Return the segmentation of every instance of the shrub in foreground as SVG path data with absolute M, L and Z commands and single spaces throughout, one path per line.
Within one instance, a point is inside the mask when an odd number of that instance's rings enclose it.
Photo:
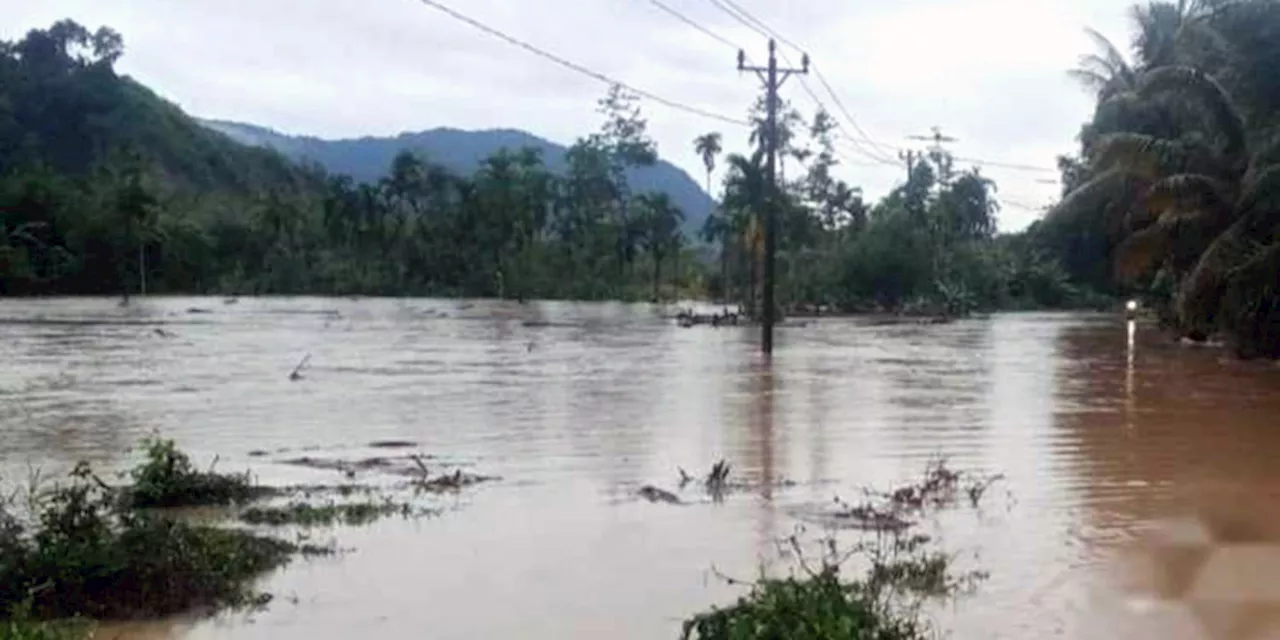
M 777 579 L 762 579 L 752 584 L 750 592 L 733 605 L 696 616 L 685 623 L 682 639 L 697 638 L 707 640 L 749 640 L 770 639 L 807 640 L 913 640 L 924 637 L 923 632 L 912 620 L 883 615 L 861 585 L 842 581 L 838 567 L 831 566 L 811 576 Z
M 124 509 L 115 493 L 95 478 L 84 464 L 73 473 L 73 482 L 36 497 L 27 523 L 0 508 L 0 621 L 82 618 L 121 619 L 159 617 L 187 611 L 256 604 L 265 599 L 250 588 L 253 577 L 286 563 L 298 548 L 287 542 L 240 531 L 183 523 L 157 514 Z
M 821 561 L 812 562 L 801 540 L 803 531 L 781 541 L 784 553 L 796 560 L 799 568 L 786 578 L 761 577 L 746 584 L 749 590 L 732 605 L 697 614 L 684 623 L 681 640 L 921 640 L 934 637 L 930 628 L 921 622 L 920 611 L 925 601 L 955 597 L 974 588 L 986 575 L 981 572 L 955 573 L 950 556 L 931 548 L 932 538 L 911 531 L 925 511 L 958 506 L 963 495 L 975 509 L 985 492 L 999 477 L 970 479 L 939 462 L 930 464 L 922 480 L 882 494 L 867 494 L 876 498 L 855 507 L 836 500 L 839 510 L 827 515 L 828 521 L 859 534 L 859 540 L 843 549 L 834 531 L 821 540 Z M 847 578 L 842 571 L 855 558 L 865 564 L 865 572 L 856 579 Z M 743 584 L 729 578 L 730 584 Z
M 139 508 L 226 505 L 245 502 L 265 495 L 269 490 L 253 484 L 248 474 L 224 474 L 197 470 L 188 455 L 177 449 L 172 440 L 149 439 L 142 442 L 146 450 L 146 461 L 130 472 L 133 483 L 126 491 L 124 497 L 130 506 Z

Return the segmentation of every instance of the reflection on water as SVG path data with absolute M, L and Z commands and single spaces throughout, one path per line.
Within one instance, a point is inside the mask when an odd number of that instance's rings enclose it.
M 917 474 L 931 456 L 946 455 L 956 467 L 1007 474 L 1010 496 L 987 519 L 946 529 L 948 545 L 979 551 L 978 565 L 993 574 L 977 597 L 936 614 L 959 637 L 1163 637 L 1195 616 L 1155 601 L 1196 589 L 1174 585 L 1192 551 L 1149 554 L 1148 538 L 1179 517 L 1209 538 L 1264 544 L 1280 533 L 1279 395 L 1274 367 L 1225 361 L 1218 351 L 1182 348 L 1121 317 L 1094 315 L 1002 315 L 941 326 L 876 326 L 834 318 L 780 331 L 773 361 L 759 359 L 750 329 L 679 329 L 645 305 L 322 299 L 245 299 L 232 306 L 215 299 L 150 299 L 121 309 L 111 300 L 6 301 L 0 309 L 0 471 L 21 477 L 28 462 L 55 471 L 83 458 L 118 469 L 137 438 L 159 430 L 205 461 L 219 454 L 222 468 L 251 468 L 267 482 L 295 480 L 302 471 L 247 453 L 308 446 L 344 451 L 378 439 L 414 439 L 431 453 L 467 460 L 507 480 L 463 496 L 444 518 L 335 532 L 353 556 L 298 564 L 266 580 L 278 599 L 265 614 L 111 630 L 121 637 L 278 638 L 414 637 L 633 638 L 675 637 L 681 617 L 736 593 L 708 575 L 711 567 L 746 576 L 771 555 L 774 539 L 793 530 L 795 509 Z M 675 507 L 638 502 L 630 497 L 641 484 L 674 485 L 677 467 L 705 472 L 721 456 L 761 489 L 714 505 Z M 290 382 L 287 374 L 307 352 L 313 357 L 302 381 Z M 1135 613 L 1139 595 L 1151 614 Z

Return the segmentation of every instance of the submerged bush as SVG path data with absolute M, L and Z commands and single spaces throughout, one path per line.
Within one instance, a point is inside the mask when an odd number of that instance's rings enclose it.
M 782 540 L 783 551 L 799 566 L 786 578 L 762 577 L 745 583 L 750 589 L 735 604 L 694 615 L 684 623 L 681 640 L 920 640 L 933 637 L 931 629 L 920 621 L 920 610 L 925 601 L 956 597 L 974 588 L 986 575 L 981 572 L 955 573 L 951 556 L 930 548 L 932 538 L 911 531 L 917 517 L 927 510 L 959 506 L 963 495 L 975 509 L 985 492 L 1000 476 L 968 479 L 939 461 L 930 464 L 922 480 L 881 494 L 869 494 L 869 502 L 854 507 L 836 500 L 839 510 L 828 515 L 837 528 L 858 531 L 865 537 L 843 549 L 834 532 L 821 540 L 821 558 L 817 563 L 810 560 L 814 553 L 805 551 L 801 532 Z M 865 572 L 856 579 L 845 578 L 843 571 L 853 558 L 865 563 Z M 730 584 L 744 584 L 729 578 Z
M 54 621 L 42 621 L 32 619 L 30 613 L 30 601 L 28 600 L 11 609 L 7 620 L 0 619 L 0 640 L 81 640 L 92 637 L 92 624 L 85 620 L 77 619 Z
M 297 548 L 288 542 L 240 531 L 194 525 L 123 507 L 115 492 L 100 482 L 83 463 L 74 471 L 72 484 L 34 495 L 27 523 L 0 509 L 0 620 L 58 620 L 78 617 L 116 619 L 160 617 L 186 611 L 255 604 L 266 600 L 251 589 L 250 583 L 257 575 L 285 564 Z
M 138 508 L 225 505 L 248 501 L 265 495 L 269 490 L 254 485 L 248 474 L 225 474 L 198 471 L 185 453 L 177 449 L 173 440 L 147 439 L 142 443 L 146 450 L 146 461 L 131 472 L 133 484 L 124 495 L 130 506 Z
M 799 640 L 912 640 L 925 637 L 923 631 L 911 620 L 886 616 L 878 610 L 861 585 L 842 581 L 838 567 L 832 566 L 810 576 L 779 579 L 762 579 L 752 584 L 750 591 L 733 606 L 698 615 L 684 624 L 682 639 L 698 638 L 704 640 L 753 640 L 776 639 Z
M 246 510 L 240 515 L 240 519 L 248 524 L 274 526 L 294 525 L 299 526 L 329 526 L 337 524 L 352 526 L 369 524 L 385 517 L 397 515 L 407 518 L 417 515 L 431 515 L 426 511 L 415 511 L 411 504 L 385 500 L 380 502 L 374 501 L 340 503 L 317 506 L 302 502 L 295 502 L 287 505 L 254 507 Z

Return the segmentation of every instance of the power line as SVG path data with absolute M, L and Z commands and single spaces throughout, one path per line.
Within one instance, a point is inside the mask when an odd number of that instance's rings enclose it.
M 725 0 L 709 0 L 720 9 L 753 31 L 767 39 L 772 36 L 767 30 L 762 28 L 725 3 Z
M 732 0 L 709 0 L 727 14 L 745 26 L 766 38 L 775 39 L 803 53 L 803 49 L 774 30 Z M 837 107 L 845 117 L 870 145 L 871 150 L 864 149 L 863 143 L 847 133 L 837 120 L 837 131 L 853 144 L 859 154 L 881 164 L 897 164 L 879 149 L 877 144 L 870 139 L 848 112 L 825 79 L 815 68 L 815 73 L 837 103 Z M 823 102 L 801 76 L 800 81 L 803 88 L 821 109 L 829 111 Z M 792 64 L 784 52 L 781 57 L 788 65 Z
M 1030 212 L 1041 212 L 1052 207 L 1052 205 L 1031 206 L 1019 201 L 1001 197 L 997 195 L 996 200 L 1002 204 L 1017 209 L 1024 210 Z
M 650 3 L 669 15 L 709 37 L 738 51 L 744 51 L 743 48 L 659 0 L 649 0 Z M 872 162 L 854 160 L 838 149 L 833 149 L 834 155 L 847 165 L 872 168 L 896 163 L 889 162 L 864 149 L 860 142 L 847 134 L 840 126 L 837 120 L 837 131 L 852 144 L 857 153 L 872 160 Z M 805 80 L 804 76 L 797 76 L 804 89 L 819 107 L 826 111 L 825 105 Z M 734 12 L 731 7 L 716 2 L 718 6 L 742 22 L 748 18 Z M 744 21 L 743 23 L 761 33 L 761 28 Z M 783 54 L 784 61 L 791 65 L 790 60 Z M 738 7 L 742 14 L 750 15 Z
M 856 120 L 840 99 L 838 95 L 822 73 L 818 66 L 814 64 L 814 74 L 829 94 L 833 102 L 849 123 L 862 137 L 870 146 L 886 156 L 891 158 L 893 154 L 885 152 L 883 147 L 869 136 L 859 125 Z
M 420 0 L 423 4 L 506 42 L 559 65 L 607 84 L 619 86 L 637 95 L 674 109 L 735 125 L 750 126 L 748 122 L 681 103 L 635 87 L 546 51 L 531 44 L 516 38 L 465 15 L 434 0 Z
M 863 141 L 878 153 L 869 155 L 878 161 L 899 164 L 891 159 L 892 154 L 903 150 L 902 149 L 877 142 L 861 127 L 822 73 L 818 65 L 813 63 L 812 71 L 824 88 L 839 112 L 862 138 L 862 142 L 853 139 L 846 133 L 846 137 L 860 148 Z M 805 52 L 804 48 L 783 36 L 767 24 L 750 13 L 734 0 L 709 0 L 714 4 L 741 23 L 765 37 L 773 38 L 800 52 Z M 956 160 L 990 167 L 1021 171 L 1055 173 L 1059 172 L 1056 168 L 992 161 L 974 158 L 955 157 Z
M 1012 170 L 1034 172 L 1039 172 L 1058 173 L 1059 169 L 1039 166 L 991 161 L 976 158 L 957 157 L 953 158 L 958 161 L 971 163 L 982 166 Z
M 834 102 L 838 110 L 863 140 L 859 141 L 845 131 L 840 132 L 859 149 L 859 153 L 877 162 L 898 165 L 890 153 L 886 153 L 881 145 L 873 140 L 860 126 L 815 64 L 812 70 Z M 709 0 L 726 13 L 744 25 L 765 37 L 775 39 L 803 53 L 805 49 L 782 35 L 746 10 L 734 0 Z M 822 101 L 801 78 L 804 88 L 820 107 L 827 110 Z M 870 150 L 862 151 L 863 141 L 868 145 Z M 784 61 L 791 64 L 786 55 L 782 54 Z
M 687 25 L 720 42 L 735 50 L 740 50 L 741 47 L 724 37 L 714 32 L 676 10 L 659 0 L 649 0 L 649 2 L 661 10 Z
M 711 0 L 724 8 L 726 5 L 747 21 L 756 25 L 758 31 L 783 43 L 801 53 L 805 53 L 805 49 L 797 45 L 772 29 L 764 22 L 756 18 L 733 0 Z

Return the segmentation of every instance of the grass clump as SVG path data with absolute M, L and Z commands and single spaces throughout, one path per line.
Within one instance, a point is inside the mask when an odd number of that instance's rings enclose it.
M 750 592 L 732 606 L 696 616 L 684 624 L 682 639 L 698 638 L 708 640 L 760 640 L 769 639 L 810 640 L 862 639 L 871 640 L 912 640 L 923 637 L 923 632 L 913 621 L 884 615 L 877 609 L 860 584 L 843 582 L 838 567 L 833 566 L 811 576 L 776 579 L 763 578 L 751 584 Z
M 922 481 L 879 495 L 879 499 L 851 509 L 842 503 L 834 529 L 853 532 L 860 536 L 855 543 L 842 545 L 834 530 L 820 540 L 819 561 L 813 562 L 814 553 L 802 544 L 803 531 L 780 541 L 783 555 L 794 559 L 797 565 L 786 578 L 764 576 L 748 582 L 725 577 L 730 584 L 747 586 L 747 591 L 734 604 L 694 615 L 683 624 L 682 640 L 921 640 L 934 637 L 928 625 L 921 622 L 921 612 L 926 602 L 957 597 L 975 588 L 986 576 L 981 572 L 955 572 L 951 556 L 932 547 L 932 537 L 913 532 L 919 517 L 931 508 L 939 509 L 957 506 L 956 495 L 966 494 L 974 508 L 994 479 L 963 485 L 962 475 L 939 463 L 930 465 Z M 863 573 L 851 578 L 846 570 L 852 563 L 859 563 Z
M 69 485 L 31 494 L 25 519 L 0 506 L 0 626 L 21 626 L 25 633 L 52 633 L 56 627 L 32 626 L 29 622 L 82 618 L 107 619 L 157 618 L 183 612 L 262 604 L 270 597 L 255 592 L 250 584 L 259 574 L 286 564 L 298 548 L 288 542 L 240 531 L 183 523 L 154 513 L 129 509 L 83 464 L 78 466 Z
M 10 609 L 8 620 L 0 620 L 0 640 L 83 640 L 93 637 L 93 625 L 89 622 L 78 618 L 58 621 L 43 621 L 32 619 L 30 612 L 31 603 L 29 599 Z
M 191 506 L 210 506 L 236 504 L 263 497 L 269 493 L 268 489 L 254 485 L 248 473 L 240 474 L 224 474 L 197 470 L 188 455 L 177 449 L 173 440 L 147 439 L 142 442 L 146 452 L 146 460 L 130 472 L 133 483 L 125 492 L 124 498 L 132 508 L 165 508 Z
M 330 504 L 317 506 L 302 502 L 295 502 L 281 506 L 263 506 L 250 508 L 241 513 L 240 519 L 249 524 L 257 525 L 280 526 L 292 525 L 301 526 L 330 526 L 336 524 L 355 526 L 369 524 L 383 518 L 397 515 L 407 518 L 431 513 L 423 511 L 415 511 L 411 504 L 385 500 Z

